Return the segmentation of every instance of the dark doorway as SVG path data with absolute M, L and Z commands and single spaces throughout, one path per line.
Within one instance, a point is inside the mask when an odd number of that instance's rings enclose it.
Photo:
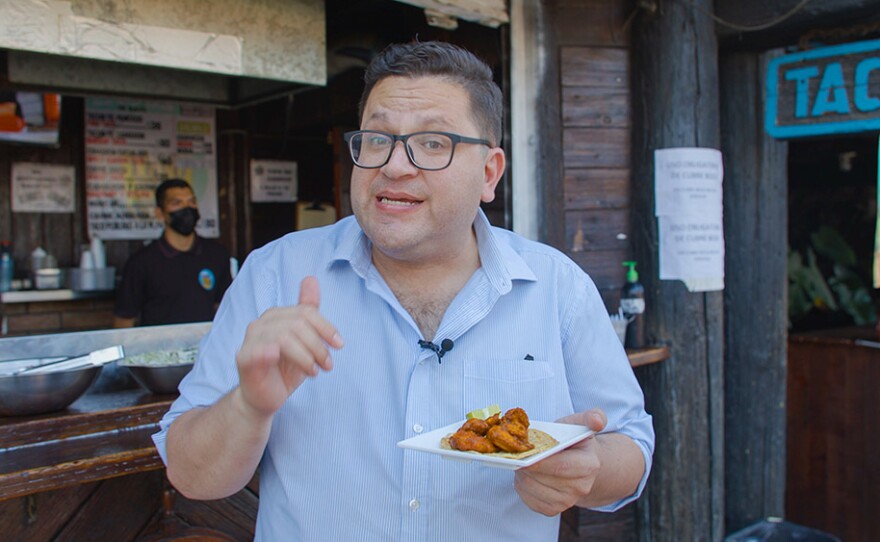
M 790 288 L 789 313 L 793 332 L 873 323 L 877 320 L 873 308 L 876 296 L 872 286 L 872 273 L 877 205 L 877 167 L 878 135 L 872 133 L 793 141 L 789 143 L 789 268 Z M 796 276 L 799 263 L 804 266 L 802 276 Z M 810 299 L 801 298 L 801 294 L 809 294 Z

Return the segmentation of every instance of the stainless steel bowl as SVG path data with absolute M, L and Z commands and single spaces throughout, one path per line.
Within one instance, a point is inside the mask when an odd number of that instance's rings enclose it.
M 0 375 L 0 416 L 20 416 L 41 414 L 64 409 L 85 393 L 88 388 L 93 384 L 102 370 L 102 366 L 91 366 L 73 370 L 52 372 L 40 374 Z
M 193 367 L 193 363 L 178 365 L 150 366 L 127 365 L 127 367 L 136 381 L 149 391 L 155 394 L 168 394 L 177 393 L 179 383 Z

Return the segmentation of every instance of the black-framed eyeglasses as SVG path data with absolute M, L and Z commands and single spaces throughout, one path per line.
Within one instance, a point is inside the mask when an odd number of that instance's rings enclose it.
M 397 141 L 403 142 L 407 155 L 414 166 L 423 170 L 433 171 L 445 169 L 451 164 L 457 144 L 462 143 L 492 146 L 488 140 L 467 137 L 451 133 L 435 131 L 416 132 L 404 135 L 396 135 L 380 131 L 366 130 L 346 132 L 343 137 L 347 143 L 354 164 L 360 168 L 371 169 L 380 168 L 387 164 L 392 154 Z

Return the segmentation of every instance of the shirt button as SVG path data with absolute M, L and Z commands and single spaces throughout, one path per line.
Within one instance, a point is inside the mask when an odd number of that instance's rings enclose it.
M 420 507 L 420 503 L 417 499 L 413 499 L 409 501 L 409 507 L 412 511 L 416 511 Z
M 419 424 L 414 424 L 413 427 L 413 431 L 417 434 L 423 433 L 422 432 L 424 427 Z

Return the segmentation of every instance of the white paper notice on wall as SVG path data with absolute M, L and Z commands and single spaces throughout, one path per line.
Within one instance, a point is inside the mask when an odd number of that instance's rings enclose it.
M 721 152 L 717 149 L 703 148 L 672 148 L 655 150 L 655 213 L 658 218 L 660 280 L 682 280 L 688 289 L 693 292 L 722 290 L 724 286 L 724 250 L 722 193 L 723 165 Z
M 298 185 L 297 172 L 297 163 L 292 161 L 266 160 L 251 160 L 250 170 L 251 174 L 250 183 L 251 202 L 297 202 Z
M 22 212 L 53 213 L 73 213 L 75 209 L 75 195 L 76 173 L 75 166 L 34 163 L 16 163 L 12 164 L 11 188 L 12 186 L 12 211 L 17 213 Z

